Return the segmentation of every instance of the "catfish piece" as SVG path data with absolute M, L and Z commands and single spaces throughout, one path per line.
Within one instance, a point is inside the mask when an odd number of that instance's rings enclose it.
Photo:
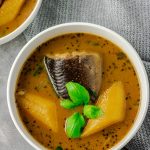
M 69 98 L 65 85 L 66 83 L 71 81 L 80 83 L 82 85 L 88 89 L 91 94 L 91 98 L 94 102 L 95 101 L 99 94 L 101 82 L 102 74 L 102 60 L 100 55 L 95 53 L 79 52 L 75 52 L 70 54 L 68 53 L 52 55 L 49 55 L 45 56 L 44 61 L 45 66 L 49 77 L 52 84 L 55 90 L 59 97 L 64 98 Z

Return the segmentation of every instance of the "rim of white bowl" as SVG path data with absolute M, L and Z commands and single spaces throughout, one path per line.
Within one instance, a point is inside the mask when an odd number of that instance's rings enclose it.
M 47 29 L 38 34 L 29 41 L 22 49 L 17 56 L 13 64 L 9 74 L 7 86 L 7 101 L 10 114 L 13 121 L 16 127 L 20 133 L 28 143 L 36 149 L 44 149 L 44 147 L 40 144 L 29 134 L 21 121 L 16 107 L 14 94 L 15 90 L 16 82 L 18 78 L 20 71 L 20 70 L 24 63 L 31 54 L 35 49 L 37 47 L 48 40 L 49 40 L 48 37 L 51 36 L 53 38 L 59 35 L 59 30 L 65 29 L 65 33 L 61 32 L 60 35 L 62 35 L 66 33 L 75 33 L 80 32 L 94 34 L 105 38 L 109 40 L 121 48 L 126 54 L 132 63 L 137 73 L 137 75 L 139 79 L 140 88 L 141 92 L 140 105 L 138 113 L 135 121 L 128 133 L 126 134 L 122 140 L 118 142 L 115 146 L 110 149 L 113 150 L 118 150 L 124 147 L 133 137 L 137 132 L 141 126 L 143 122 L 147 112 L 149 100 L 149 83 L 147 74 L 145 68 L 141 59 L 134 48 L 132 47 L 130 43 L 118 34 L 115 32 L 109 29 L 102 26 L 89 23 L 79 22 L 73 22 L 71 23 L 66 23 L 54 26 Z M 72 28 L 78 28 L 78 29 L 72 32 Z M 42 41 L 42 38 L 44 38 L 47 37 L 47 40 Z M 89 28 L 96 31 L 92 31 L 88 32 Z M 52 36 L 57 33 L 58 35 Z M 78 31 L 78 30 L 82 30 L 83 31 Z M 87 27 L 88 29 L 85 28 Z M 127 49 L 126 51 L 124 50 Z
M 0 38 L 0 45 L 4 44 L 10 41 L 22 33 L 29 25 L 33 20 L 37 14 L 40 8 L 42 1 L 43 0 L 37 0 L 37 1 L 33 9 L 30 14 L 20 26 L 13 31 L 7 35 L 3 37 Z

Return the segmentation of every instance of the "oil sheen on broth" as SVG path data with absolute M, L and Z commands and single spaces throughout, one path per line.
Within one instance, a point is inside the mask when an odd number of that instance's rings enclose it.
M 19 104 L 20 97 L 20 96 L 29 91 L 33 93 L 47 98 L 55 102 L 57 106 L 59 132 L 57 133 L 52 132 L 52 130 L 48 128 L 22 110 L 22 108 L 18 105 L 18 110 L 22 120 L 27 129 L 33 137 L 43 145 L 49 149 L 56 149 L 56 147 L 60 146 L 64 149 L 73 150 L 81 149 L 85 150 L 103 150 L 108 149 L 112 147 L 122 139 L 127 133 L 133 124 L 139 107 L 140 96 L 140 92 L 138 80 L 134 69 L 131 63 L 125 54 L 121 50 L 121 49 L 109 41 L 101 37 L 89 34 L 81 33 L 74 34 L 68 34 L 60 36 L 50 40 L 37 48 L 36 50 L 25 63 L 20 76 L 18 80 L 18 85 L 16 91 L 16 103 Z M 64 126 L 66 118 L 70 116 L 74 112 L 81 111 L 81 107 L 78 107 L 72 110 L 67 110 L 61 107 L 59 103 L 60 102 L 58 97 L 54 91 L 52 86 L 49 80 L 43 63 L 43 59 L 46 54 L 50 54 L 52 55 L 56 53 L 62 54 L 67 52 L 71 53 L 75 51 L 80 52 L 84 51 L 89 52 L 94 52 L 102 55 L 103 61 L 102 83 L 101 85 L 100 94 L 104 92 L 108 88 L 116 81 L 122 81 L 125 89 L 126 98 L 126 112 L 125 119 L 123 122 L 115 124 L 101 131 L 87 137 L 83 138 L 73 139 L 67 138 L 64 130 Z M 18 94 L 21 90 L 23 94 Z

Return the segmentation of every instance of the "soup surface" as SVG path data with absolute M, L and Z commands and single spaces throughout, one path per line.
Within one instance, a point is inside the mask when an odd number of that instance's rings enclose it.
M 12 32 L 20 26 L 28 17 L 31 13 L 36 3 L 36 0 L 25 0 L 25 1 L 19 12 L 15 18 L 15 19 L 12 20 L 12 21 L 5 24 L 1 26 L 0 27 L 0 38 L 5 36 Z M 10 7 L 12 6 L 7 6 Z M 1 5 L 0 7 L 2 7 Z M 11 11 L 11 8 L 10 9 Z
M 32 136 L 43 145 L 49 149 L 57 149 L 61 148 L 65 150 L 75 150 L 79 149 L 84 150 L 102 150 L 109 149 L 118 143 L 128 132 L 132 126 L 136 117 L 137 112 L 139 107 L 140 95 L 140 90 L 138 80 L 136 74 L 132 65 L 127 56 L 123 53 L 121 49 L 109 41 L 101 37 L 89 34 L 83 33 L 73 33 L 60 36 L 50 40 L 38 47 L 35 51 L 25 63 L 19 77 L 16 92 L 16 102 L 18 109 L 19 113 L 23 123 Z M 71 110 L 68 110 L 61 107 L 59 98 L 55 92 L 46 72 L 43 61 L 44 56 L 48 54 L 58 54 L 60 55 L 67 52 L 71 53 L 75 51 L 80 52 L 94 52 L 101 55 L 103 60 L 103 64 L 102 81 L 100 91 L 100 95 L 107 89 L 116 81 L 122 81 L 125 90 L 126 112 L 124 121 L 119 123 L 114 124 L 106 128 L 101 131 L 91 135 L 84 138 L 80 138 L 74 139 L 68 138 L 64 130 L 65 122 L 66 118 L 70 116 L 74 112 L 81 112 L 82 106 L 76 108 Z M 32 92 L 36 95 L 46 98 L 55 103 L 57 107 L 58 123 L 59 132 L 55 133 L 49 128 L 41 123 L 38 119 L 36 119 L 24 111 L 20 102 L 22 99 L 28 92 Z

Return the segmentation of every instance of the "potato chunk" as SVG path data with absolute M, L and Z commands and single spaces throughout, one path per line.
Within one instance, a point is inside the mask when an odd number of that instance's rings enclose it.
M 52 129 L 52 131 L 57 132 L 58 130 L 58 124 L 57 113 L 57 109 L 56 104 L 52 101 L 41 96 L 30 93 L 26 93 L 23 97 L 22 95 L 19 101 L 19 104 L 21 108 L 22 109 L 27 113 L 42 123 L 48 127 Z
M 26 0 L 5 0 L 0 8 L 0 26 L 4 25 L 15 19 L 15 18 L 19 12 L 22 6 L 25 1 Z
M 123 121 L 125 116 L 126 108 L 125 94 L 122 82 L 115 82 L 110 88 L 106 90 L 102 96 L 98 99 L 96 106 L 98 106 L 103 109 L 104 115 L 99 118 L 95 119 L 89 119 L 87 124 L 83 131 L 82 136 L 83 137 L 85 137 L 97 132 L 98 132 L 109 126 L 118 122 L 119 122 Z

